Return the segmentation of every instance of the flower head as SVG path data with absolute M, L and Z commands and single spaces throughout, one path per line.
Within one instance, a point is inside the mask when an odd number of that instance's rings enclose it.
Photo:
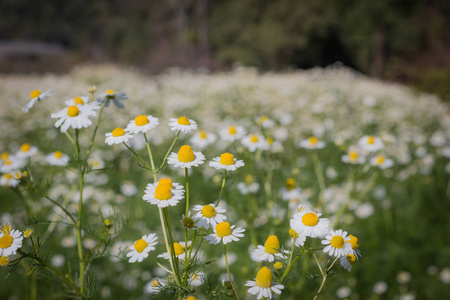
M 349 254 L 353 253 L 350 243 L 347 243 L 347 241 L 350 241 L 350 237 L 347 236 L 347 232 L 342 230 L 330 230 L 329 234 L 326 235 L 324 240 L 322 240 L 321 244 L 326 245 L 323 251 L 331 256 L 340 257 Z
M 148 235 L 144 235 L 141 239 L 138 240 L 129 248 L 131 251 L 127 253 L 127 257 L 130 257 L 129 262 L 132 263 L 136 262 L 136 261 L 140 262 L 144 259 L 148 257 L 148 253 L 153 250 L 155 250 L 154 246 L 158 243 L 157 240 L 156 234 L 152 233 Z
M 57 166 L 65 166 L 68 164 L 69 160 L 69 156 L 65 154 L 60 151 L 56 151 L 52 153 L 51 153 L 46 156 L 46 160 L 50 165 Z
M 209 161 L 209 166 L 213 167 L 217 169 L 223 169 L 229 171 L 234 171 L 238 168 L 244 166 L 244 162 L 242 160 L 238 160 L 230 153 L 224 153 L 220 156 L 212 159 L 214 160 L 210 162 Z
M 322 237 L 328 232 L 329 228 L 328 228 L 330 221 L 326 218 L 320 218 L 321 214 L 319 213 L 307 210 L 303 210 L 296 213 L 290 221 L 290 225 L 293 230 L 298 233 L 307 237 Z
M 360 154 L 357 150 L 349 150 L 346 155 L 342 155 L 341 159 L 344 163 L 353 164 L 361 164 L 365 162 L 365 157 Z
M 210 245 L 211 244 L 217 245 L 221 240 L 225 244 L 229 243 L 233 241 L 237 241 L 244 236 L 243 231 L 244 233 L 245 229 L 238 227 L 240 228 L 235 228 L 235 224 L 231 226 L 228 222 L 222 222 L 217 224 L 214 228 L 214 234 L 210 234 L 204 238 L 209 241 Z
M 127 126 L 128 127 L 124 130 L 130 133 L 136 134 L 141 132 L 144 133 L 154 128 L 158 125 L 159 125 L 159 119 L 150 115 L 140 115 L 135 118 L 135 119 L 130 121 Z
M 15 255 L 18 249 L 22 246 L 22 242 L 23 238 L 22 233 L 18 230 L 12 229 L 12 228 L 9 224 L 2 226 L 2 230 L 0 233 L 0 256 L 8 256 Z
M 237 185 L 238 190 L 244 195 L 248 194 L 252 194 L 256 193 L 259 189 L 259 185 L 256 181 L 255 183 L 253 176 L 249 174 L 248 173 L 245 177 L 244 182 L 239 182 Z
M 366 151 L 370 152 L 374 152 L 379 150 L 383 148 L 384 146 L 384 144 L 380 138 L 373 136 L 364 136 L 359 140 L 358 144 L 360 147 Z
M 321 141 L 316 137 L 314 136 L 312 136 L 307 139 L 303 140 L 299 143 L 299 145 L 301 148 L 310 149 L 321 149 L 325 147 L 325 142 Z
M 272 292 L 277 294 L 281 294 L 281 290 L 284 289 L 284 285 L 275 284 L 273 281 L 273 277 L 272 273 L 268 268 L 264 266 L 258 272 L 254 281 L 247 281 L 245 285 L 249 287 L 248 292 L 253 295 L 257 295 L 257 299 L 260 299 L 264 297 L 268 299 L 272 299 Z
M 216 225 L 226 220 L 226 216 L 221 213 L 226 213 L 226 210 L 218 206 L 214 206 L 216 205 L 212 203 L 203 206 L 201 205 L 195 205 L 193 210 L 198 212 L 193 216 L 193 220 L 197 221 L 197 227 L 202 228 L 209 229 L 209 227 L 215 228 Z
M 184 191 L 183 186 L 177 183 L 173 183 L 170 179 L 162 179 L 155 183 L 151 183 L 147 185 L 143 199 L 144 200 L 161 208 L 169 206 L 176 206 L 180 200 L 182 200 L 184 196 Z
M 103 93 L 99 94 L 97 100 L 101 103 L 106 103 L 105 106 L 108 107 L 111 101 L 113 102 L 115 106 L 119 108 L 123 108 L 125 107 L 122 102 L 123 101 L 129 99 L 129 97 L 124 93 L 115 92 L 114 90 L 107 90 Z
M 279 258 L 283 258 L 283 253 L 280 253 L 280 242 L 277 236 L 276 235 L 272 235 L 267 238 L 267 239 L 264 245 L 258 245 L 256 249 L 252 250 L 252 256 L 253 258 L 254 256 L 257 261 L 266 261 L 273 262 L 277 256 Z
M 34 155 L 38 152 L 38 148 L 27 143 L 23 143 L 25 144 L 22 144 L 16 154 L 16 157 L 21 159 L 25 159 L 30 157 Z
M 188 133 L 196 130 L 197 128 L 197 124 L 195 121 L 184 116 L 183 116 L 179 118 L 170 118 L 169 123 L 170 129 L 173 131 L 180 131 L 184 133 Z
M 187 145 L 183 145 L 177 153 L 172 152 L 169 156 L 167 160 L 169 164 L 175 166 L 173 167 L 182 168 L 190 168 L 194 166 L 196 167 L 204 163 L 205 157 L 201 152 L 194 152 L 191 147 Z
M 98 112 L 95 112 L 96 107 L 93 107 L 79 104 L 77 105 L 69 106 L 63 109 L 56 113 L 51 114 L 51 118 L 55 118 L 60 119 L 55 123 L 55 127 L 59 128 L 61 125 L 61 132 L 66 132 L 70 127 L 76 129 L 80 129 L 89 127 L 93 122 L 88 118 L 91 116 L 96 116 Z
M 190 140 L 191 143 L 196 147 L 200 149 L 204 149 L 205 148 L 209 145 L 215 142 L 217 136 L 212 133 L 210 133 L 203 131 L 199 131 L 201 132 L 197 132 Z
M 251 134 L 247 136 L 246 136 L 241 139 L 241 143 L 251 152 L 254 152 L 258 149 L 263 150 L 267 150 L 269 147 L 269 145 L 264 137 L 258 134 Z
M 221 139 L 226 141 L 233 142 L 237 140 L 240 140 L 245 134 L 245 130 L 242 126 L 238 126 L 233 125 L 226 127 L 222 128 L 219 132 Z
M 343 255 L 340 259 L 340 263 L 343 268 L 350 272 L 357 259 L 357 258 L 355 255 L 351 254 L 345 254 L 347 255 Z
M 29 109 L 33 107 L 37 101 L 41 101 L 43 99 L 52 95 L 54 91 L 50 90 L 45 91 L 47 92 L 42 93 L 38 90 L 34 90 L 30 93 L 30 97 L 31 99 L 22 109 L 23 112 L 28 113 Z
M 106 138 L 105 141 L 108 145 L 119 144 L 127 142 L 130 139 L 134 136 L 128 133 L 123 129 L 119 127 L 116 127 L 112 132 L 108 133 L 105 134 Z
M 394 161 L 382 155 L 377 155 L 370 160 L 370 164 L 373 166 L 379 167 L 381 169 L 386 169 L 392 167 L 394 163 L 392 162 Z
M 170 248 L 170 252 L 172 251 L 172 246 L 175 255 L 179 259 L 185 259 L 186 255 L 186 254 L 191 246 L 191 241 L 188 241 L 187 247 L 185 243 L 186 242 L 175 242 Z M 166 252 L 156 256 L 159 258 L 163 258 L 169 260 L 170 256 L 168 252 Z

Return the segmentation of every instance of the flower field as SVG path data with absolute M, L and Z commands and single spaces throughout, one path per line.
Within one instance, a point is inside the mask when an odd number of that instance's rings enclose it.
M 173 70 L 157 77 L 147 77 L 135 71 L 111 66 L 83 66 L 66 75 L 2 76 L 0 80 L 1 109 L 0 216 L 0 299 L 401 299 L 440 299 L 450 290 L 450 222 L 447 214 L 450 209 L 450 109 L 436 97 L 416 93 L 406 87 L 374 80 L 344 68 L 313 69 L 308 71 L 258 74 L 255 70 L 238 67 L 231 72 L 212 74 Z

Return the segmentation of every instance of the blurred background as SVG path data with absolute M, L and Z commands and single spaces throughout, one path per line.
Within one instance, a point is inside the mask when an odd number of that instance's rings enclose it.
M 379 1 L 333 0 L 298 1 L 230 0 L 225 1 L 209 0 L 170 0 L 166 1 L 140 0 L 129 1 L 123 0 L 69 1 L 47 0 L 41 1 L 19 0 L 1 0 L 0 5 L 0 72 L 5 73 L 53 72 L 62 73 L 81 63 L 116 63 L 135 66 L 147 74 L 158 74 L 170 67 L 199 68 L 213 71 L 230 69 L 235 63 L 256 67 L 261 70 L 282 70 L 330 65 L 339 62 L 365 74 L 410 85 L 421 91 L 434 93 L 448 100 L 450 85 L 450 0 L 389 0 Z

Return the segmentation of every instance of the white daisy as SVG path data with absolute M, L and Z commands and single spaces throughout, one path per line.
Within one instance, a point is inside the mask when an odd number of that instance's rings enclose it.
M 233 142 L 237 140 L 239 140 L 244 137 L 245 133 L 245 129 L 241 126 L 235 126 L 234 125 L 224 128 L 222 128 L 219 132 L 221 139 L 226 141 Z
M 310 149 L 321 149 L 325 147 L 325 142 L 321 141 L 316 137 L 314 136 L 312 136 L 307 139 L 300 141 L 299 145 L 301 148 Z
M 394 163 L 393 164 L 393 160 L 389 159 L 382 155 L 377 155 L 370 160 L 370 164 L 373 166 L 379 167 L 381 169 L 386 169 L 392 167 Z
M 183 145 L 177 153 L 172 152 L 169 156 L 167 160 L 168 164 L 175 166 L 173 167 L 182 168 L 187 168 L 196 167 L 204 163 L 205 157 L 201 152 L 193 152 L 193 151 L 190 146 L 186 145 Z
M 349 254 L 342 256 L 340 259 L 340 263 L 343 268 L 350 272 L 357 259 L 355 255 L 351 254 Z
M 305 210 L 296 213 L 290 221 L 290 227 L 298 233 L 305 236 L 310 237 L 322 237 L 328 233 L 330 220 L 327 218 L 319 218 L 321 215 L 321 213 Z
M 358 250 L 359 245 L 359 241 L 357 237 L 349 234 L 350 240 L 346 242 L 351 244 L 352 252 L 351 254 L 355 255 L 357 258 L 360 257 L 361 257 L 361 253 L 359 249 Z
M 306 237 L 307 236 L 298 234 L 295 230 L 291 229 L 289 229 L 289 233 L 290 235 L 293 239 L 296 247 L 302 247 L 304 244 L 306 240 Z
M 23 238 L 22 234 L 19 230 L 13 229 L 8 225 L 4 226 L 3 226 L 2 230 L 0 233 L 0 256 L 9 256 L 14 255 L 16 254 L 18 249 L 22 246 L 22 242 Z
M 0 266 L 3 267 L 7 267 L 10 262 L 10 258 L 6 256 L 0 256 Z
M 99 101 L 89 102 L 89 97 L 85 96 L 79 96 L 81 97 L 76 97 L 65 101 L 65 104 L 68 106 L 75 106 L 79 104 L 82 105 L 86 105 L 91 106 L 92 109 L 99 109 L 100 107 Z
M 52 95 L 54 91 L 50 90 L 46 91 L 47 92 L 42 93 L 38 90 L 35 90 L 30 93 L 30 98 L 31 98 L 30 102 L 25 105 L 22 109 L 23 112 L 27 113 L 29 110 L 29 109 L 33 107 L 36 102 L 41 100 Z
M 108 107 L 111 101 L 113 101 L 114 105 L 119 108 L 123 108 L 125 107 L 121 101 L 126 100 L 130 98 L 124 93 L 115 92 L 114 90 L 107 90 L 103 93 L 99 94 L 97 99 L 100 103 L 104 103 L 106 102 L 105 106 Z
M 5 173 L 7 174 L 3 174 L 0 178 L 0 186 L 4 186 L 15 187 L 19 185 L 20 181 L 20 180 L 13 175 L 13 173 Z
M 384 144 L 380 138 L 372 136 L 364 136 L 359 140 L 358 145 L 364 150 L 370 152 L 374 152 L 379 150 L 383 148 L 384 146 Z
M 254 181 L 254 179 L 252 175 L 249 174 L 245 176 L 244 182 L 239 182 L 237 185 L 238 190 L 244 195 L 249 194 L 255 194 L 259 189 L 259 185 L 258 183 Z
M 65 166 L 68 164 L 69 160 L 69 156 L 65 154 L 60 151 L 55 151 L 55 152 L 48 154 L 45 159 L 50 165 L 57 166 Z
M 347 241 L 350 241 L 350 237 L 347 236 L 347 232 L 340 229 L 338 230 L 330 230 L 329 232 L 321 242 L 324 245 L 328 245 L 322 250 L 326 253 L 331 256 L 339 257 L 353 253 L 352 248 L 350 243 L 347 243 Z
M 203 273 L 197 273 L 192 275 L 189 280 L 191 285 L 194 287 L 197 287 L 203 284 L 205 282 L 203 281 L 205 276 Z M 188 300 L 189 298 L 185 299 Z
M 164 286 L 166 283 L 163 279 L 159 278 L 154 278 L 144 286 L 144 293 L 147 294 L 156 294 L 160 292 L 161 286 Z
M 211 244 L 217 245 L 221 240 L 225 244 L 229 243 L 233 241 L 237 241 L 244 236 L 243 232 L 246 230 L 240 227 L 235 229 L 235 225 L 231 226 L 228 222 L 221 222 L 214 227 L 214 234 L 210 234 L 204 238 L 209 241 L 210 245 Z
M 228 153 L 224 153 L 219 157 L 213 158 L 213 161 L 209 162 L 209 166 L 213 167 L 217 169 L 223 169 L 229 171 L 234 171 L 238 168 L 239 168 L 245 165 L 244 164 L 243 160 L 238 160 L 234 158 L 233 154 Z
M 93 109 L 93 107 L 79 104 L 75 106 L 69 106 L 63 109 L 56 113 L 51 114 L 51 118 L 55 118 L 60 119 L 55 123 L 55 127 L 59 128 L 61 125 L 61 132 L 65 132 L 71 127 L 75 129 L 80 129 L 89 127 L 92 123 L 88 116 L 96 116 L 97 114 Z
M 161 208 L 169 206 L 176 206 L 184 197 L 184 191 L 183 186 L 177 183 L 173 183 L 170 179 L 162 179 L 155 183 L 151 183 L 146 186 L 145 194 L 142 199 Z
M 110 133 L 106 133 L 105 136 L 106 136 L 105 143 L 109 144 L 107 145 L 119 144 L 127 142 L 129 139 L 133 138 L 133 135 L 130 134 L 125 131 L 124 129 L 117 127 Z
M 279 153 L 283 152 L 284 149 L 282 143 L 278 141 L 274 141 L 272 137 L 271 139 L 270 137 L 266 139 L 266 141 L 268 144 L 268 148 L 271 152 L 275 153 Z
M 267 129 L 272 128 L 275 124 L 275 122 L 267 117 L 268 116 L 262 116 L 258 118 L 256 118 L 257 123 L 261 125 L 263 128 Z
M 188 133 L 196 130 L 197 128 L 197 124 L 195 121 L 184 116 L 183 116 L 179 118 L 170 118 L 169 123 L 170 129 L 173 131 L 180 131 L 184 133 Z
M 9 155 L 7 158 L 3 159 L 0 163 L 0 172 L 3 173 L 10 173 L 16 170 L 23 168 L 27 163 L 27 161 L 23 159 L 21 159 L 15 156 Z
M 285 187 L 281 188 L 280 191 L 281 198 L 286 201 L 288 201 L 292 199 L 300 199 L 301 197 L 301 190 L 300 188 L 296 188 L 296 186 L 295 182 L 293 178 L 288 178 L 286 181 Z
M 158 118 L 154 117 L 150 115 L 139 115 L 133 120 L 131 120 L 127 126 L 126 131 L 130 132 L 131 133 L 136 134 L 141 132 L 144 133 L 155 127 L 160 124 Z
M 245 285 L 249 287 L 248 292 L 253 295 L 257 295 L 257 299 L 265 298 L 268 299 L 272 299 L 272 292 L 277 294 L 281 294 L 281 290 L 284 289 L 284 285 L 275 284 L 273 281 L 273 277 L 272 273 L 268 268 L 264 266 L 258 272 L 254 281 L 247 281 Z
M 241 139 L 241 143 L 251 152 L 255 152 L 257 149 L 266 150 L 269 148 L 269 144 L 267 142 L 264 138 L 264 137 L 258 134 L 253 134 L 246 136 Z
M 354 150 L 350 150 L 347 154 L 343 155 L 342 155 L 341 159 L 344 163 L 353 164 L 363 164 L 365 161 L 365 157 L 358 153 L 358 151 Z
M 25 143 L 21 145 L 15 156 L 18 158 L 23 159 L 29 158 L 37 153 L 38 153 L 38 148 L 27 143 Z
M 188 241 L 187 247 L 184 245 L 186 245 L 185 242 L 181 242 L 177 243 L 178 242 L 173 243 L 173 247 L 175 255 L 179 260 L 184 260 L 186 256 L 189 252 L 188 251 L 191 246 L 191 241 Z M 165 252 L 161 254 L 156 257 L 161 258 L 168 260 L 170 259 L 170 256 L 168 252 Z M 170 248 L 170 252 L 172 249 L 173 248 Z
M 252 250 L 252 256 L 256 258 L 257 261 L 265 261 L 272 262 L 277 258 L 282 258 L 284 257 L 282 253 L 280 253 L 280 243 L 278 237 L 274 235 L 270 235 L 267 239 L 264 245 L 258 245 L 257 248 Z
M 203 205 L 195 205 L 193 210 L 198 212 L 193 216 L 194 221 L 197 221 L 197 227 L 202 228 L 209 229 L 209 227 L 215 228 L 216 225 L 226 220 L 226 216 L 221 214 L 226 212 L 226 210 L 218 206 L 214 206 L 216 205 L 212 203 L 207 205 L 201 206 Z
M 148 253 L 153 250 L 155 250 L 154 246 L 158 243 L 157 240 L 156 234 L 152 233 L 148 235 L 144 235 L 141 239 L 138 240 L 129 248 L 131 251 L 127 253 L 127 257 L 130 257 L 129 262 L 132 263 L 136 262 L 136 261 L 140 262 L 144 259 L 148 257 Z
M 211 133 L 208 133 L 204 131 L 202 131 L 197 133 L 190 139 L 190 141 L 194 146 L 200 148 L 198 149 L 203 149 L 207 147 L 209 145 L 215 142 L 217 136 Z

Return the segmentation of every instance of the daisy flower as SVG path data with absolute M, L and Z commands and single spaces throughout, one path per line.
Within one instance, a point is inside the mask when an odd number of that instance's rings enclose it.
M 340 257 L 349 254 L 353 253 L 350 243 L 347 243 L 347 241 L 350 241 L 350 237 L 347 236 L 347 232 L 340 229 L 338 230 L 330 230 L 329 232 L 321 242 L 324 245 L 328 245 L 322 250 L 326 253 L 331 256 Z
M 353 164 L 361 164 L 365 162 L 365 158 L 358 153 L 358 151 L 354 150 L 350 150 L 347 154 L 343 155 L 342 155 L 341 159 L 344 163 Z
M 129 139 L 133 138 L 133 135 L 130 134 L 125 131 L 124 129 L 117 127 L 112 132 L 108 133 L 105 134 L 106 138 L 105 141 L 108 145 L 119 144 L 127 142 Z
M 244 195 L 248 194 L 252 194 L 256 193 L 259 189 L 259 185 L 258 183 L 254 181 L 254 179 L 252 175 L 249 174 L 245 176 L 244 182 L 239 182 L 237 185 L 238 190 Z
M 359 249 L 358 250 L 359 245 L 359 241 L 358 238 L 352 235 L 349 235 L 350 239 L 350 240 L 346 242 L 351 244 L 352 252 L 351 254 L 355 255 L 357 257 L 361 257 L 361 253 Z
M 269 148 L 269 144 L 267 142 L 264 138 L 264 137 L 258 134 L 253 134 L 246 136 L 241 139 L 241 143 L 251 152 L 255 152 L 257 149 L 266 150 Z
M 15 187 L 19 185 L 20 181 L 19 179 L 15 178 L 15 176 L 11 173 L 5 173 L 7 174 L 3 174 L 0 178 L 0 186 L 4 186 Z
M 280 193 L 281 197 L 283 200 L 288 201 L 295 198 L 295 199 L 299 199 L 301 196 L 301 189 L 297 188 L 296 187 L 295 180 L 292 178 L 288 178 L 286 181 L 285 187 L 281 189 L 280 188 Z
M 151 183 L 147 185 L 143 199 L 144 200 L 161 208 L 169 206 L 176 206 L 180 200 L 182 200 L 184 196 L 184 191 L 183 186 L 177 183 L 173 183 L 170 179 L 162 179 L 155 183 Z
M 299 145 L 301 148 L 310 149 L 321 149 L 325 147 L 325 142 L 321 141 L 316 137 L 314 136 L 312 136 L 307 139 L 300 141 Z
M 201 205 L 195 205 L 193 210 L 198 212 L 193 216 L 193 220 L 197 221 L 197 227 L 202 228 L 209 229 L 209 227 L 215 228 L 217 224 L 222 222 L 226 220 L 226 216 L 221 213 L 226 213 L 226 210 L 218 206 L 214 206 L 216 205 L 212 203 L 203 206 Z
M 340 263 L 343 268 L 350 272 L 357 259 L 355 255 L 351 254 L 349 254 L 342 256 L 340 259 Z
M 197 133 L 190 139 L 190 141 L 192 144 L 200 149 L 204 149 L 205 148 L 209 145 L 215 142 L 217 136 L 211 133 L 208 133 L 204 131 L 202 131 Z
M 264 245 L 258 245 L 256 249 L 252 250 L 252 255 L 259 261 L 267 261 L 272 262 L 277 258 L 283 258 L 283 254 L 280 253 L 280 243 L 278 238 L 276 235 L 272 235 L 267 238 L 267 239 Z
M 150 115 L 139 115 L 133 120 L 131 120 L 127 126 L 126 131 L 130 132 L 131 133 L 136 134 L 141 132 L 144 133 L 155 127 L 160 124 L 158 118 L 154 117 Z
M 3 159 L 0 163 L 0 172 L 3 173 L 10 173 L 22 168 L 26 165 L 27 161 L 23 159 L 17 158 L 19 157 L 9 155 L 7 158 Z
M 22 233 L 18 230 L 12 229 L 11 225 L 4 225 L 0 233 L 0 256 L 9 256 L 14 255 L 16 254 L 18 249 L 22 246 L 22 242 L 23 238 Z
M 261 116 L 261 117 L 256 119 L 257 123 L 261 125 L 263 128 L 268 129 L 274 126 L 275 124 L 275 122 L 267 117 L 268 116 Z
M 88 105 L 92 107 L 92 109 L 99 109 L 100 107 L 99 102 L 95 101 L 93 102 L 89 102 L 89 97 L 85 96 L 79 96 L 81 97 L 76 97 L 65 101 L 65 104 L 68 106 L 75 106 L 79 104 L 82 105 Z
M 47 163 L 48 163 L 53 166 L 65 166 L 68 164 L 69 160 L 69 156 L 65 154 L 60 151 L 55 151 L 55 152 L 48 154 L 45 159 L 46 159 Z
M 170 129 L 173 131 L 180 131 L 184 133 L 194 132 L 197 128 L 197 124 L 195 121 L 184 116 L 183 116 L 179 118 L 170 118 L 169 123 Z
M 164 280 L 160 278 L 154 278 L 144 286 L 144 293 L 149 294 L 156 294 L 160 292 L 162 286 L 163 286 L 166 284 Z
M 136 262 L 136 261 L 140 262 L 144 259 L 148 257 L 148 253 L 153 250 L 155 250 L 154 246 L 158 243 L 157 240 L 156 234 L 152 233 L 148 235 L 144 235 L 140 240 L 135 241 L 134 245 L 130 246 L 131 251 L 127 253 L 127 257 L 130 257 L 129 262 L 132 263 Z
M 130 98 L 125 94 L 127 93 L 120 93 L 116 92 L 113 90 L 107 90 L 103 93 L 99 94 L 97 100 L 102 104 L 106 102 L 105 106 L 108 107 L 111 101 L 113 101 L 114 105 L 119 108 L 123 108 L 125 107 L 121 101 L 126 100 Z
M 381 169 L 385 169 L 389 168 L 393 166 L 393 160 L 389 159 L 382 155 L 377 155 L 370 160 L 370 164 L 373 166 L 376 166 L 380 168 Z
M 7 267 L 10 262 L 10 261 L 9 257 L 5 256 L 0 256 L 0 266 L 3 267 Z
M 185 214 L 182 214 L 182 217 L 180 221 L 184 228 L 189 229 L 193 229 L 195 228 L 195 224 L 193 218 L 191 218 L 191 213 L 189 210 L 188 215 L 189 216 L 185 216 Z
M 264 266 L 258 272 L 254 281 L 247 281 L 245 285 L 246 286 L 250 287 L 248 290 L 249 293 L 257 296 L 257 300 L 263 298 L 272 299 L 272 292 L 277 294 L 281 294 L 281 290 L 284 289 L 284 285 L 274 284 L 272 272 L 268 268 Z
M 23 112 L 28 113 L 29 109 L 33 107 L 36 102 L 41 100 L 52 95 L 54 91 L 50 90 L 46 91 L 47 92 L 42 93 L 38 90 L 35 90 L 30 93 L 30 98 L 31 98 L 30 102 L 25 105 L 22 109 Z
M 193 287 L 197 287 L 203 284 L 203 279 L 205 276 L 204 274 L 198 273 L 197 274 L 193 274 L 190 278 L 190 283 Z M 186 300 L 187 300 L 190 298 L 188 297 Z
M 245 133 L 245 129 L 241 126 L 236 126 L 232 125 L 232 126 L 227 127 L 220 130 L 219 133 L 221 137 L 221 139 L 226 141 L 233 142 L 237 140 L 239 140 L 244 137 Z
M 191 148 L 191 147 L 187 145 L 183 145 L 177 153 L 172 152 L 169 156 L 167 160 L 168 164 L 175 166 L 173 167 L 182 168 L 187 168 L 196 167 L 204 163 L 205 157 L 201 152 L 194 152 Z
M 364 150 L 370 152 L 374 152 L 379 150 L 383 148 L 384 146 L 384 144 L 380 138 L 372 136 L 364 136 L 359 140 L 358 145 Z
M 225 244 L 229 243 L 233 241 L 237 241 L 244 236 L 243 232 L 246 230 L 240 227 L 235 229 L 235 225 L 231 226 L 228 222 L 221 222 L 214 227 L 214 234 L 210 234 L 204 238 L 209 241 L 210 245 L 211 244 L 217 245 L 221 240 Z
M 302 247 L 304 244 L 306 240 L 306 237 L 307 236 L 298 234 L 295 230 L 291 229 L 289 229 L 289 235 L 293 238 L 296 247 Z
M 283 151 L 283 146 L 279 141 L 275 141 L 274 139 L 269 137 L 269 138 L 266 139 L 267 145 L 268 143 L 268 148 L 271 152 L 276 153 L 284 152 Z
M 320 213 L 307 210 L 303 210 L 296 213 L 290 221 L 290 227 L 296 232 L 307 237 L 320 237 L 325 236 L 329 229 L 329 224 L 330 222 L 328 218 L 318 218 L 322 215 Z
M 185 242 L 181 242 L 177 243 L 178 242 L 173 243 L 173 247 L 174 251 L 176 257 L 181 260 L 185 259 L 186 254 L 191 246 L 191 241 L 188 241 L 187 247 L 184 245 L 186 245 Z M 169 260 L 170 258 L 168 251 L 157 256 L 159 258 L 161 258 Z M 172 247 L 170 247 L 170 251 L 172 251 Z
M 63 109 L 56 113 L 51 114 L 51 118 L 55 118 L 60 119 L 55 123 L 55 127 L 59 128 L 61 125 L 61 132 L 63 133 L 67 131 L 70 127 L 76 129 L 80 129 L 89 127 L 92 123 L 88 116 L 95 116 L 98 114 L 94 111 L 94 107 L 79 104 L 75 106 L 69 106 Z
M 16 156 L 17 157 L 21 159 L 25 159 L 30 157 L 34 155 L 38 152 L 38 148 L 27 143 L 25 143 L 21 145 L 19 150 L 17 151 Z
M 228 153 L 224 153 L 220 155 L 220 157 L 213 158 L 213 161 L 209 162 L 209 166 L 213 167 L 217 169 L 223 169 L 229 171 L 234 171 L 238 168 L 244 166 L 244 162 L 242 160 L 238 160 L 234 158 L 233 154 Z

